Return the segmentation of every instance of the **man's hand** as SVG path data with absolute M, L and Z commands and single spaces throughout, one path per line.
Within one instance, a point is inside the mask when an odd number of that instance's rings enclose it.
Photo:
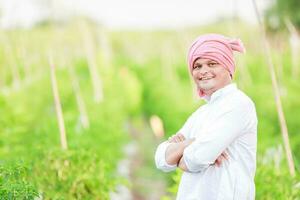
M 218 166 L 219 168 L 224 160 L 228 160 L 229 157 L 225 151 L 223 151 L 221 155 L 215 160 L 214 165 Z
M 176 134 L 168 138 L 168 142 L 173 143 L 178 143 L 183 142 L 185 148 L 191 144 L 195 139 L 188 139 L 187 141 L 183 134 L 179 133 Z M 214 165 L 220 167 L 223 161 L 228 159 L 229 158 L 226 152 L 225 151 L 215 160 Z M 185 171 L 187 171 L 187 168 L 182 158 L 182 156 L 178 163 L 178 167 Z
M 169 142 L 171 143 L 166 150 L 166 160 L 167 164 L 172 165 L 177 164 L 178 166 L 181 157 L 182 157 L 184 149 L 192 143 L 195 139 L 185 139 L 185 137 L 181 134 L 179 133 L 169 138 L 168 141 Z
M 192 139 L 188 139 L 183 142 L 185 147 L 185 148 L 191 144 L 195 141 L 195 138 L 190 138 Z
M 182 156 L 178 163 L 178 168 L 179 168 L 184 171 L 188 171 L 187 167 L 183 159 L 183 158 Z
M 168 138 L 168 142 L 172 143 L 176 143 L 184 141 L 185 139 L 184 135 L 180 133 L 178 133 Z
M 228 154 L 224 151 L 216 160 L 214 164 L 218 166 L 218 167 L 221 166 L 221 165 L 224 160 L 228 160 L 229 158 Z M 182 170 L 184 171 L 188 171 L 188 169 L 183 159 L 183 157 L 181 157 L 178 163 L 178 167 Z M 195 139 L 191 140 L 189 144 L 191 144 L 194 140 Z
M 184 171 L 188 171 L 188 169 L 183 159 L 183 156 L 182 156 L 179 161 L 177 165 L 178 167 L 179 168 Z M 185 148 L 191 144 L 195 141 L 195 138 L 191 138 L 193 139 L 188 139 L 184 141 L 184 144 Z

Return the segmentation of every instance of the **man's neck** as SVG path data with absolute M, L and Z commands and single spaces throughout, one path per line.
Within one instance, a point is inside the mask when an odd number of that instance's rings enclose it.
M 231 84 L 233 82 L 228 82 L 228 83 L 223 85 L 223 86 L 217 88 L 213 88 L 209 90 L 205 91 L 204 91 L 207 97 L 210 98 L 213 94 L 214 92 L 218 91 L 218 90 L 223 88 Z

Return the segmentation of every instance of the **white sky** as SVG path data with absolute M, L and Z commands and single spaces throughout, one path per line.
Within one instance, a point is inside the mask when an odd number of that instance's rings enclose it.
M 45 18 L 49 17 L 51 13 L 58 18 L 66 18 L 71 15 L 76 14 L 86 15 L 102 23 L 110 28 L 136 28 L 140 29 L 167 28 L 173 28 L 191 25 L 197 25 L 209 23 L 223 16 L 232 16 L 235 11 L 243 19 L 251 23 L 255 23 L 256 21 L 252 0 L 163 0 L 104 0 L 16 0 L 0 0 L 1 16 L 0 23 L 1 27 L 16 27 L 14 26 L 30 27 L 38 21 Z M 260 10 L 265 9 L 268 4 L 271 0 L 257 0 Z

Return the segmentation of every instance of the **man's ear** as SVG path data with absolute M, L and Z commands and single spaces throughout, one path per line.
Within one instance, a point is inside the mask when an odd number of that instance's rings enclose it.
M 227 68 L 226 71 L 227 71 L 231 81 L 232 79 L 233 81 L 233 76 L 229 70 Z

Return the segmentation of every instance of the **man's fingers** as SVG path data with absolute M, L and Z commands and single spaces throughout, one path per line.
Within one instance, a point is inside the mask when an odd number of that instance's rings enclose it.
M 222 154 L 218 157 L 222 157 L 221 158 L 223 161 L 225 159 L 226 161 L 226 157 Z
M 224 159 L 227 159 L 221 154 L 216 160 L 214 164 L 216 164 L 218 167 L 221 166 L 222 163 Z
M 224 151 L 224 152 L 221 153 L 221 156 L 220 154 L 216 160 L 215 160 L 214 164 L 215 164 L 219 167 L 222 163 L 224 160 L 228 160 L 229 158 L 228 154 Z
M 180 142 L 185 140 L 185 139 L 183 135 L 179 133 L 179 134 L 174 135 L 174 139 L 176 142 Z
M 183 141 L 181 135 L 177 135 L 177 138 L 180 142 Z
M 176 143 L 181 142 L 185 140 L 185 137 L 181 134 L 180 133 L 175 135 L 174 135 L 168 138 L 168 142 L 175 142 Z
M 223 160 L 223 157 L 221 156 L 219 156 L 218 159 L 217 159 L 219 164 L 221 164 Z
M 219 156 L 215 162 L 215 164 L 219 167 L 221 164 L 222 160 Z
M 228 154 L 224 151 L 221 155 L 227 160 L 229 159 L 229 158 Z
M 226 160 L 228 159 L 223 155 L 222 156 L 222 162 Z
M 183 140 L 184 142 L 185 138 L 184 135 L 183 135 L 179 133 L 178 136 L 182 142 Z

